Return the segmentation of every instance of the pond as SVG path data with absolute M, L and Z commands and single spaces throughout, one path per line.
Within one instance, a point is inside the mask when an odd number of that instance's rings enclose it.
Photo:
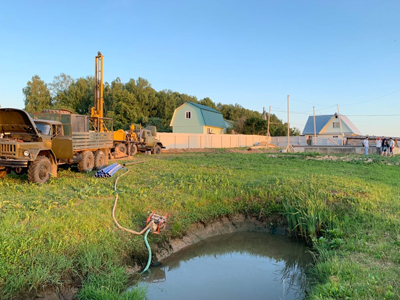
M 140 286 L 147 286 L 147 299 L 151 300 L 160 299 L 166 300 L 189 299 L 193 300 L 202 299 L 234 300 L 245 299 L 281 299 L 287 300 L 304 298 L 307 285 L 305 270 L 312 260 L 306 248 L 302 243 L 290 241 L 288 237 L 260 232 L 238 232 L 212 237 L 177 252 L 161 262 L 161 266 L 152 268 L 142 276 Z

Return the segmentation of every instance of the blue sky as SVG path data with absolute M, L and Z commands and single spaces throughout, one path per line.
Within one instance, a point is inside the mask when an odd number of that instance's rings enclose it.
M 238 103 L 244 107 L 262 112 L 262 108 L 272 106 L 272 112 L 286 123 L 286 97 L 290 95 L 290 124 L 302 130 L 315 105 L 316 114 L 334 114 L 338 103 L 341 114 L 347 115 L 363 134 L 373 135 L 400 136 L 400 1 L 339 0 L 231 1 L 220 0 L 152 1 L 121 0 L 107 1 L 15 1 L 3 2 L 0 15 L 0 106 L 24 108 L 22 89 L 35 73 L 48 83 L 61 72 L 76 78 L 94 74 L 94 57 L 99 50 L 104 54 L 104 80 L 110 82 L 119 76 L 123 82 L 140 77 L 147 79 L 156 90 L 168 89 L 202 98 L 209 97 L 216 103 L 231 104 Z

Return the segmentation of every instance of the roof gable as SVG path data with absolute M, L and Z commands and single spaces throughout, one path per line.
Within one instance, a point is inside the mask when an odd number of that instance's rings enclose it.
M 218 111 L 207 106 L 206 106 L 191 102 L 187 102 L 182 105 L 176 109 L 175 109 L 173 117 L 171 121 L 171 125 L 169 126 L 174 126 L 175 124 L 175 120 L 177 115 L 177 111 L 185 107 L 186 106 L 193 106 L 195 110 L 193 113 L 196 113 L 199 119 L 201 125 L 201 121 L 203 121 L 203 125 L 200 126 L 209 126 L 222 128 L 226 128 L 224 119 L 223 118 L 222 113 Z
M 317 115 L 319 116 L 315 116 L 316 132 L 318 134 L 332 118 L 332 115 Z M 303 130 L 303 133 L 301 134 L 314 134 L 314 117 L 310 115 Z
M 356 127 L 348 118 L 348 117 L 341 115 L 341 119 L 350 129 L 353 133 L 361 135 L 361 133 Z
M 327 125 L 337 114 L 336 113 L 332 115 L 323 115 L 315 116 L 316 134 L 321 134 L 321 131 L 325 131 L 324 129 Z M 302 134 L 305 135 L 310 134 L 314 134 L 314 117 L 310 115 L 307 121 Z M 360 132 L 355 126 L 346 116 L 342 115 L 340 115 L 341 122 L 345 124 L 349 129 L 352 132 L 350 133 L 361 134 Z

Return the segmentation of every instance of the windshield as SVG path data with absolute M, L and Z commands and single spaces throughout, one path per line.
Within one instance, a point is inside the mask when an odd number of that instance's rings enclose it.
M 42 134 L 49 135 L 51 134 L 51 125 L 42 123 L 36 123 L 36 125 L 38 132 Z

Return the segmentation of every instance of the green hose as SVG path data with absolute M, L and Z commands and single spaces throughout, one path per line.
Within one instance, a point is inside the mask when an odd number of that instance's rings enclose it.
M 144 236 L 144 238 L 145 244 L 148 250 L 149 255 L 148 256 L 148 261 L 146 266 L 142 272 L 139 274 L 142 274 L 147 271 L 150 266 L 151 262 L 151 259 L 152 255 L 150 246 L 147 240 L 147 236 L 151 229 L 149 228 L 146 232 Z

